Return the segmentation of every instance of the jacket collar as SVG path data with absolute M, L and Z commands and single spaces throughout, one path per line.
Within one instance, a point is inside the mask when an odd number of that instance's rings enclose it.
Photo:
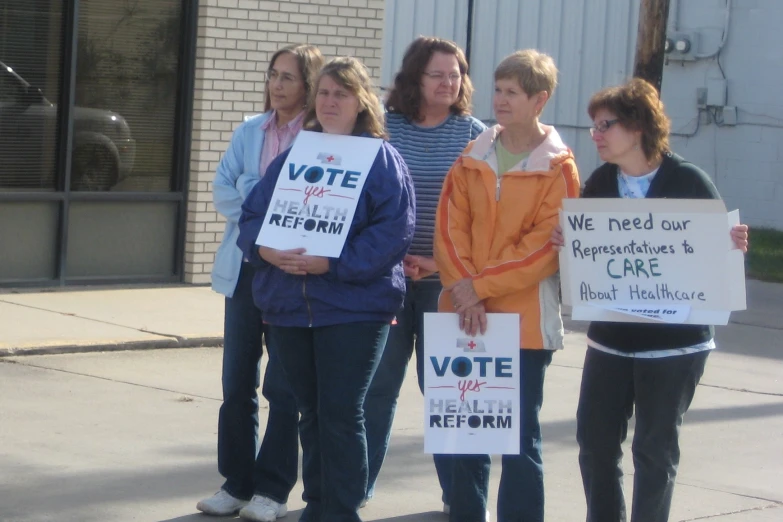
M 531 152 L 526 160 L 515 165 L 511 170 L 522 170 L 530 172 L 539 171 L 548 171 L 551 167 L 552 160 L 560 156 L 570 154 L 568 147 L 564 144 L 558 132 L 553 126 L 543 125 L 547 134 L 543 142 Z M 497 159 L 495 151 L 495 143 L 504 127 L 497 124 L 483 132 L 476 139 L 471 149 L 462 154 L 463 156 L 487 163 L 497 172 Z

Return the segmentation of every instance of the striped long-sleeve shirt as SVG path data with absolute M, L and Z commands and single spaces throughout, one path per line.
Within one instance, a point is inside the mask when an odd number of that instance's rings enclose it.
M 434 127 L 423 127 L 409 121 L 401 114 L 388 113 L 385 118 L 391 144 L 400 152 L 408 167 L 413 180 L 416 197 L 416 226 L 413 240 L 409 254 L 432 257 L 436 210 L 444 179 L 452 165 L 468 144 L 487 128 L 481 121 L 471 116 L 462 116 L 452 115 L 439 125 Z

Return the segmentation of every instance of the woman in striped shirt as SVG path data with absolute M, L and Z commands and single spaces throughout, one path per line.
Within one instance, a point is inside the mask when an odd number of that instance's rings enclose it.
M 373 496 L 375 483 L 386 453 L 398 397 L 408 363 L 415 346 L 419 387 L 423 389 L 423 313 L 437 311 L 438 297 L 442 289 L 436 270 L 432 251 L 436 209 L 444 178 L 454 162 L 470 142 L 486 129 L 485 125 L 470 115 L 473 88 L 468 75 L 468 65 L 463 51 L 454 42 L 432 37 L 418 37 L 407 49 L 386 102 L 387 113 L 386 124 L 390 143 L 399 151 L 409 168 L 416 195 L 416 227 L 412 245 L 404 262 L 407 279 L 405 303 L 390 331 L 384 353 L 365 400 L 365 412 L 369 465 L 368 499 Z M 451 488 L 451 457 L 446 455 L 435 455 L 435 464 L 443 494 L 444 511 L 448 512 Z

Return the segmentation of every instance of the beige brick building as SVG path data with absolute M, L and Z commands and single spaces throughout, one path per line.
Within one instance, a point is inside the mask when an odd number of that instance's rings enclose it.
M 224 223 L 212 204 L 212 183 L 219 160 L 226 149 L 233 131 L 247 116 L 263 111 L 265 78 L 269 58 L 281 46 L 294 43 L 310 43 L 318 46 L 326 57 L 349 55 L 358 57 L 369 67 L 375 81 L 380 79 L 384 0 L 201 0 L 199 4 L 197 54 L 185 253 L 184 282 L 198 284 L 208 283 L 215 253 L 221 240 Z

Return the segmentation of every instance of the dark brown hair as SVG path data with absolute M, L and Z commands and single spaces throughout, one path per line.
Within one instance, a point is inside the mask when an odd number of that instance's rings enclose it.
M 438 52 L 455 56 L 457 60 L 462 78 L 457 100 L 451 107 L 451 113 L 462 116 L 470 114 L 471 109 L 472 95 L 474 90 L 468 74 L 468 64 L 464 53 L 460 47 L 454 42 L 440 38 L 420 36 L 410 44 L 404 55 L 402 65 L 395 77 L 394 84 L 389 93 L 386 103 L 386 107 L 389 112 L 402 114 L 410 121 L 421 121 L 421 86 L 423 74 L 434 53 Z
M 273 68 L 277 58 L 283 54 L 290 54 L 296 58 L 300 74 L 303 80 L 305 88 L 305 104 L 310 98 L 310 93 L 315 89 L 315 81 L 324 61 L 323 57 L 320 51 L 316 46 L 305 44 L 298 44 L 284 47 L 275 52 L 269 62 L 269 72 Z M 269 74 L 267 71 L 267 84 L 265 98 L 264 112 L 271 111 L 271 94 L 268 85 L 268 80 Z
M 317 119 L 315 104 L 319 84 L 323 77 L 328 76 L 333 80 L 358 98 L 361 109 L 352 132 L 353 136 L 368 133 L 371 137 L 386 139 L 388 138 L 385 128 L 382 106 L 375 92 L 372 81 L 366 67 L 360 61 L 353 57 L 339 57 L 331 60 L 321 69 L 311 93 L 308 105 L 308 111 L 305 117 L 304 128 L 316 131 L 323 131 L 322 127 Z
M 657 163 L 669 149 L 669 135 L 671 123 L 665 112 L 664 104 L 660 99 L 658 91 L 648 81 L 638 78 L 633 78 L 624 84 L 600 90 L 591 97 L 588 108 L 588 113 L 593 120 L 599 110 L 603 109 L 613 114 L 618 120 L 618 124 L 630 131 L 641 131 L 641 148 L 648 161 Z

